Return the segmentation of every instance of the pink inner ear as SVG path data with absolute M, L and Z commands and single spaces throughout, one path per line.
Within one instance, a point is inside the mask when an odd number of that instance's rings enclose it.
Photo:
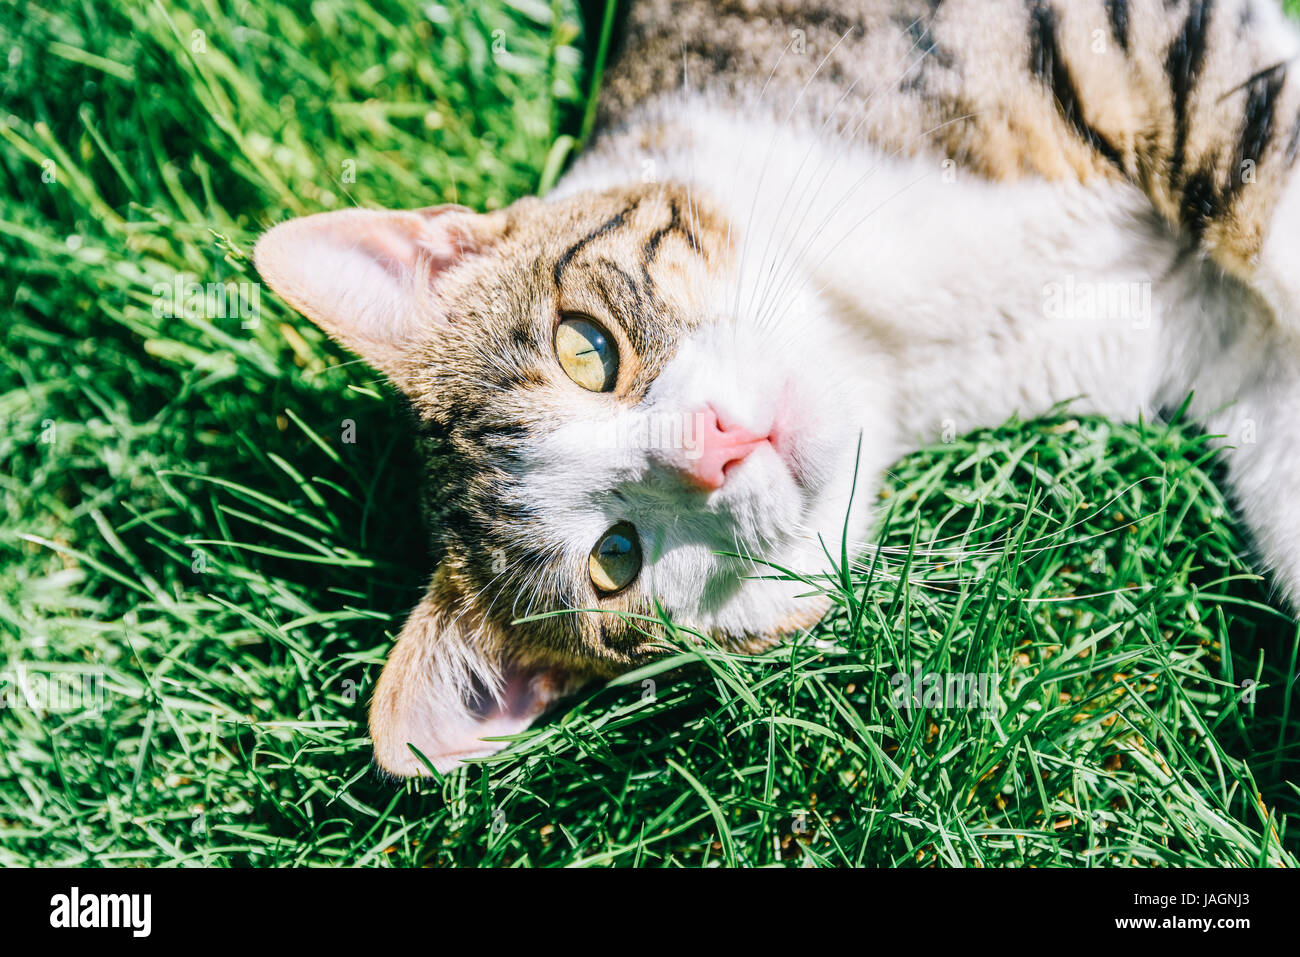
M 505 747 L 505 742 L 481 741 L 482 738 L 517 734 L 527 729 L 552 703 L 581 686 L 581 679 L 555 668 L 529 668 L 509 664 L 504 671 L 504 681 L 498 696 L 494 696 L 485 686 L 477 685 L 467 703 L 466 721 L 457 728 L 443 727 L 440 734 L 441 754 L 426 754 L 443 771 L 454 765 L 456 760 L 489 755 Z
M 398 279 L 415 267 L 417 259 L 418 246 L 413 236 L 389 230 L 372 232 L 361 237 L 357 244 L 359 249 L 379 265 L 391 276 Z
M 470 713 L 477 720 L 483 722 L 498 720 L 531 720 L 540 714 L 548 702 L 545 689 L 550 686 L 550 670 L 525 669 L 514 665 L 507 667 L 504 674 L 504 682 L 497 698 L 486 687 L 476 687 L 468 704 Z
M 422 264 L 432 276 L 458 262 L 467 254 L 476 252 L 479 246 L 463 221 L 450 214 L 474 214 L 469 209 L 455 205 L 432 207 L 376 221 L 371 229 L 359 232 L 351 225 L 334 230 L 334 240 L 342 244 L 353 246 L 381 267 L 391 276 L 399 280 Z

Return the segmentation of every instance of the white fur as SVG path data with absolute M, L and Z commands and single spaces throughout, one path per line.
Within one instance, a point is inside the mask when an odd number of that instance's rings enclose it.
M 707 500 L 660 491 L 647 479 L 677 451 L 598 447 L 599 417 L 580 414 L 559 426 L 535 465 L 535 501 L 545 502 L 552 532 L 580 557 L 613 521 L 632 520 L 645 538 L 646 583 L 667 608 L 699 624 L 761 629 L 790 611 L 793 587 L 755 581 L 735 590 L 721 586 L 736 566 L 715 552 L 737 547 L 810 574 L 826 568 L 818 534 L 837 556 L 860 434 L 862 475 L 855 502 L 871 501 L 880 472 L 899 454 L 947 435 L 1044 413 L 1068 399 L 1076 410 L 1123 418 L 1148 417 L 1196 392 L 1192 411 L 1207 428 L 1228 433 L 1229 474 L 1243 513 L 1288 597 L 1300 596 L 1300 502 L 1294 488 L 1300 463 L 1300 319 L 1295 309 L 1300 260 L 1300 184 L 1291 184 L 1264 252 L 1256 291 L 1187 254 L 1136 188 L 1125 184 L 990 183 L 932 158 L 899 159 L 829 138 L 813 127 L 738 116 L 697 96 L 647 107 L 647 117 L 668 116 L 691 136 L 689 147 L 647 155 L 632 136 L 606 138 L 580 160 L 552 195 L 617 185 L 652 167 L 660 180 L 687 183 L 719 204 L 740 232 L 734 279 L 710 290 L 712 325 L 681 348 L 636 414 L 685 413 L 707 400 L 726 407 L 757 429 L 767 424 L 773 388 L 787 382 L 795 390 L 811 488 L 800 488 L 775 453 L 749 462 Z M 863 540 L 871 509 L 855 508 L 849 535 Z

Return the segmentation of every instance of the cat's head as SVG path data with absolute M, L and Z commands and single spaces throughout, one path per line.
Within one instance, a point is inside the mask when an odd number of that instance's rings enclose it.
M 733 648 L 755 648 L 817 620 L 826 607 L 805 585 L 773 580 L 772 564 L 808 572 L 825 567 L 824 547 L 837 557 L 853 483 L 859 431 L 875 415 L 886 416 L 865 359 L 835 337 L 815 295 L 791 293 L 792 273 L 762 259 L 763 236 L 744 243 L 735 225 L 705 199 L 669 185 L 636 186 L 549 202 L 528 199 L 487 215 L 447 206 L 412 211 L 348 210 L 291 220 L 266 233 L 254 251 L 258 271 L 283 298 L 390 378 L 445 438 L 453 481 L 438 536 L 445 557 L 398 639 L 377 687 L 370 714 L 377 763 L 393 774 L 425 773 L 407 744 L 413 744 L 441 770 L 502 747 L 480 738 L 520 732 L 552 701 L 591 679 L 625 671 L 654 652 L 656 610 Z

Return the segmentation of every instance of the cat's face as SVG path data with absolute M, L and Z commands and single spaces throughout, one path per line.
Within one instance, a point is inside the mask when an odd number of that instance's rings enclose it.
M 759 264 L 759 241 L 748 244 L 754 278 L 745 283 L 744 244 L 734 225 L 702 198 L 668 186 L 652 185 L 547 203 L 526 199 L 499 213 L 477 215 L 452 206 L 414 212 L 350 211 L 292 220 L 267 234 L 256 248 L 257 267 L 279 294 L 392 378 L 446 438 L 449 499 L 439 534 L 444 558 L 426 596 L 408 621 L 377 688 L 370 721 L 378 761 L 393 774 L 421 773 L 411 742 L 440 769 L 499 747 L 478 738 L 522 730 L 551 701 L 594 677 L 618 674 L 654 652 L 658 607 L 674 621 L 737 649 L 758 647 L 819 618 L 826 606 L 803 585 L 763 579 L 779 566 L 806 573 L 825 567 L 824 548 L 837 558 L 849 504 L 864 408 L 883 416 L 883 389 L 875 389 L 812 295 L 783 301 L 772 264 Z

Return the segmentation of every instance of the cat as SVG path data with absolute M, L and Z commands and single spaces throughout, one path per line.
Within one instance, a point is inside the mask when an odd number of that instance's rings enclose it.
M 867 541 L 877 478 L 894 459 L 942 435 L 1044 414 L 1068 399 L 1075 411 L 1131 419 L 1179 406 L 1223 443 L 1229 489 L 1282 596 L 1300 596 L 1300 179 L 1291 174 L 1300 150 L 1300 41 L 1274 0 L 816 0 L 650 0 L 634 4 L 600 96 L 595 136 L 549 195 L 481 214 L 458 206 L 325 212 L 275 225 L 255 245 L 255 267 L 281 297 L 392 380 L 443 444 L 451 488 L 435 531 L 444 557 L 402 629 L 374 691 L 369 723 L 377 765 L 392 776 L 427 775 L 494 752 L 557 701 L 591 680 L 616 676 L 656 653 L 660 613 L 732 650 L 760 650 L 823 616 L 826 600 L 763 569 L 826 570 L 842 539 Z

